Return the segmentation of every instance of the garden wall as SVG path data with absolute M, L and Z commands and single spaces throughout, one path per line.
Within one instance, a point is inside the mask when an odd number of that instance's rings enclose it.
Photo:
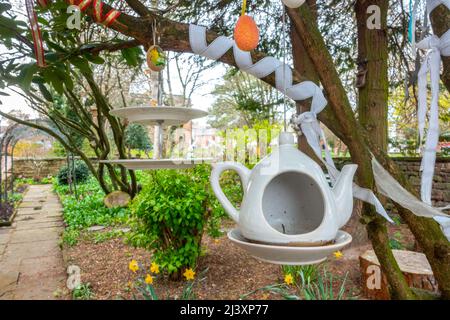
M 50 176 L 56 176 L 59 171 L 61 167 L 67 165 L 67 159 L 55 157 L 55 158 L 34 159 L 32 158 L 14 158 L 14 176 L 21 178 L 34 178 L 39 179 L 44 178 Z
M 61 167 L 66 165 L 66 158 L 56 158 L 36 159 L 14 158 L 14 169 L 16 177 L 32 178 L 52 176 L 56 175 Z M 450 158 L 438 158 L 436 164 L 432 198 L 436 206 L 444 206 L 450 204 Z M 406 173 L 408 177 L 414 186 L 419 187 L 420 183 L 420 175 L 419 171 L 420 165 L 420 159 L 414 158 L 399 157 L 394 159 L 397 163 Z M 336 158 L 335 161 L 339 169 L 342 165 L 351 161 L 347 158 Z

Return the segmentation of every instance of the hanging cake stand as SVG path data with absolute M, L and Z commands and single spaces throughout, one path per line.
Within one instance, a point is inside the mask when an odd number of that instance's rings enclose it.
M 266 262 L 279 265 L 308 265 L 321 263 L 327 259 L 333 253 L 342 249 L 352 241 L 351 235 L 343 231 L 338 231 L 337 235 L 333 243 L 329 245 L 319 246 L 306 246 L 298 247 L 263 244 L 252 242 L 242 236 L 238 228 L 231 230 L 228 234 L 228 238 L 236 245 L 257 259 Z
M 136 123 L 144 125 L 155 125 L 160 127 L 167 126 L 181 125 L 186 123 L 193 119 L 200 118 L 206 116 L 207 112 L 198 109 L 179 107 L 167 107 L 160 106 L 156 107 L 130 107 L 111 110 L 110 114 L 126 120 L 132 123 Z M 214 159 L 204 158 L 199 159 L 195 158 L 187 158 L 185 159 L 128 159 L 106 160 L 99 161 L 102 163 L 108 164 L 121 165 L 130 170 L 174 169 L 182 169 L 194 167 L 196 165 L 210 162 Z M 162 145 L 162 129 L 159 138 L 158 144 Z
M 109 111 L 111 115 L 126 119 L 130 122 L 146 125 L 167 125 L 165 126 L 181 125 L 186 123 L 193 119 L 205 117 L 207 112 L 197 109 L 178 107 L 167 107 L 160 106 L 156 107 L 131 107 L 116 109 Z

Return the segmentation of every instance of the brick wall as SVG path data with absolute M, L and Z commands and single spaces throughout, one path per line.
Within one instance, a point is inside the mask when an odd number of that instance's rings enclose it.
M 34 178 L 39 179 L 50 176 L 55 176 L 59 171 L 61 167 L 66 166 L 67 162 L 66 158 L 49 158 L 41 159 L 19 158 L 14 158 L 14 174 L 16 177 L 27 178 Z

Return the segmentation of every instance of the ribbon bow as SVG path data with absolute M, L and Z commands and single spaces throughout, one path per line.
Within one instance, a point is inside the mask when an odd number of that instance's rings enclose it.
M 426 116 L 428 105 L 427 100 L 428 92 L 427 88 L 428 80 L 430 74 L 431 96 L 429 124 L 421 166 L 422 173 L 421 194 L 422 201 L 431 205 L 431 195 L 437 147 L 439 138 L 439 88 L 440 78 L 441 56 L 450 56 L 450 30 L 449 30 L 440 38 L 435 35 L 430 36 L 417 43 L 416 47 L 423 50 L 429 50 L 422 64 L 418 74 L 418 120 L 420 141 L 421 145 L 424 137 Z

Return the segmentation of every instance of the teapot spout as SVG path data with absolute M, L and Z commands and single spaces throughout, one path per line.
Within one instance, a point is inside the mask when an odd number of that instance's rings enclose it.
M 339 227 L 340 228 L 344 226 L 347 223 L 351 216 L 353 208 L 353 178 L 358 166 L 354 164 L 349 165 L 345 165 L 342 170 L 332 190 L 335 197 L 336 206 L 338 211 L 336 214 Z

